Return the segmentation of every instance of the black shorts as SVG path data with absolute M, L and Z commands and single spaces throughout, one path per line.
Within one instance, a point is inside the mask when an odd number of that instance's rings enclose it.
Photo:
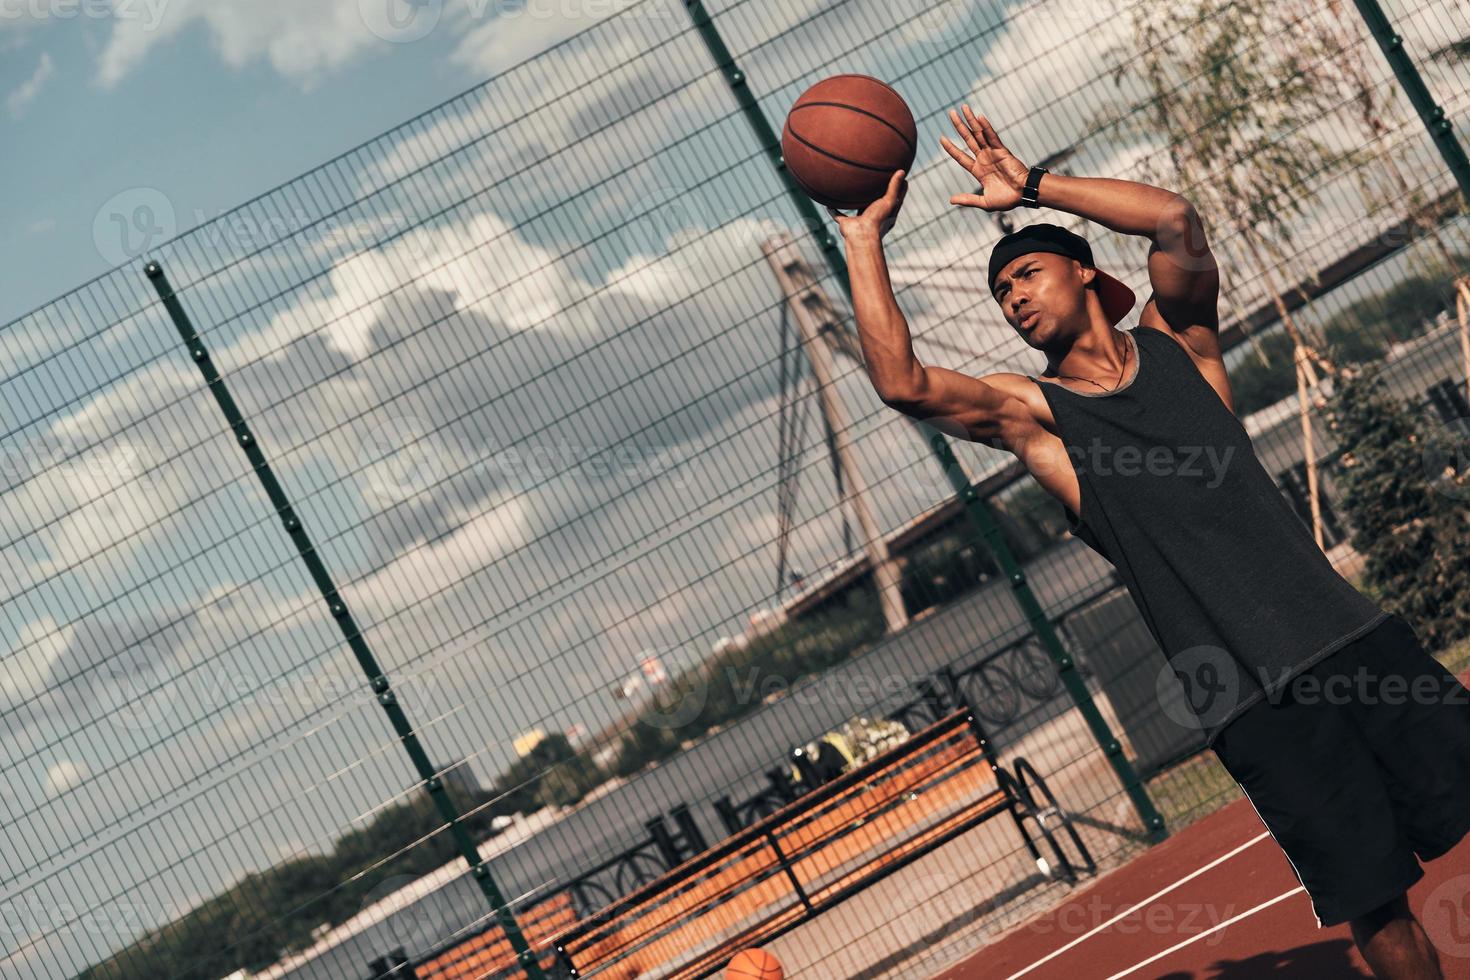
M 1294 678 L 1274 703 L 1270 696 L 1225 726 L 1212 748 L 1250 801 L 1310 897 L 1319 928 L 1339 924 L 1394 900 L 1424 875 L 1418 862 L 1444 855 L 1470 831 L 1470 691 L 1425 650 L 1404 618 L 1395 615 Z

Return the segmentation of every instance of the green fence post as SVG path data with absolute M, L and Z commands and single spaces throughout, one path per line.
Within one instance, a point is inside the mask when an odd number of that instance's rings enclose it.
M 1413 61 L 1405 50 L 1403 38 L 1394 31 L 1378 0 L 1355 0 L 1362 17 L 1382 49 L 1397 78 L 1455 177 L 1466 205 L 1470 207 L 1470 160 L 1456 137 L 1451 123 L 1442 107 L 1436 104 Z
M 379 667 L 294 508 L 273 473 L 268 462 L 159 263 L 151 260 L 144 268 L 192 358 L 198 366 L 224 416 L 306 566 L 420 776 L 429 795 L 449 827 L 453 841 L 469 867 L 530 980 L 544 980 L 544 976 L 511 911 L 460 820 L 460 816 L 384 674 Z
M 1071 696 L 1129 796 L 1152 843 L 1160 842 L 1169 836 L 1162 817 L 1092 699 L 1036 597 L 989 510 L 959 465 L 946 436 L 930 425 L 915 422 L 958 496 L 962 498 L 967 516 L 994 552 L 1030 625 L 1047 650 Z M 779 139 L 750 90 L 745 73 L 739 67 L 700 0 L 684 0 L 693 21 L 713 59 L 725 77 L 757 139 L 775 167 L 829 267 L 851 301 L 851 286 L 846 262 L 828 222 L 819 214 L 813 201 L 797 185 L 785 165 Z

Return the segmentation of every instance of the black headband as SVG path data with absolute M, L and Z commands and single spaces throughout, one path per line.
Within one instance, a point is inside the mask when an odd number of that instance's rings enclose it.
M 988 285 L 993 295 L 996 277 L 1007 264 L 1019 256 L 1035 252 L 1049 252 L 1076 259 L 1086 266 L 1095 267 L 1091 248 L 1086 239 L 1058 225 L 1046 223 L 1039 223 L 1024 227 L 1003 237 L 992 250 L 989 262 Z

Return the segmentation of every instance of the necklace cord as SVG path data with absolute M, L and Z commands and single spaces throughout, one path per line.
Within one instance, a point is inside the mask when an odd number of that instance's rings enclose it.
M 1113 389 L 1102 388 L 1106 392 L 1116 391 L 1122 380 L 1123 375 L 1126 370 L 1128 353 L 1132 343 L 1125 339 L 1124 359 L 1120 371 L 1118 382 Z M 1062 375 L 1057 375 L 1058 378 L 1065 378 L 1084 381 L 1095 385 L 1101 388 L 1103 387 L 1100 383 L 1093 380 L 1076 376 Z

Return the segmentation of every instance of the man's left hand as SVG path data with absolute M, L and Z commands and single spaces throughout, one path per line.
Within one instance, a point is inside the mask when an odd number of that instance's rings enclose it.
M 952 122 L 968 148 L 968 153 L 945 137 L 941 137 L 941 145 L 957 163 L 980 183 L 980 193 L 957 194 L 950 198 L 950 203 L 957 206 L 976 207 L 989 212 L 1007 211 L 1018 206 L 1030 169 L 1004 146 L 991 124 L 983 115 L 977 117 L 966 103 L 963 107 L 963 117 L 953 109 L 949 114 Z

